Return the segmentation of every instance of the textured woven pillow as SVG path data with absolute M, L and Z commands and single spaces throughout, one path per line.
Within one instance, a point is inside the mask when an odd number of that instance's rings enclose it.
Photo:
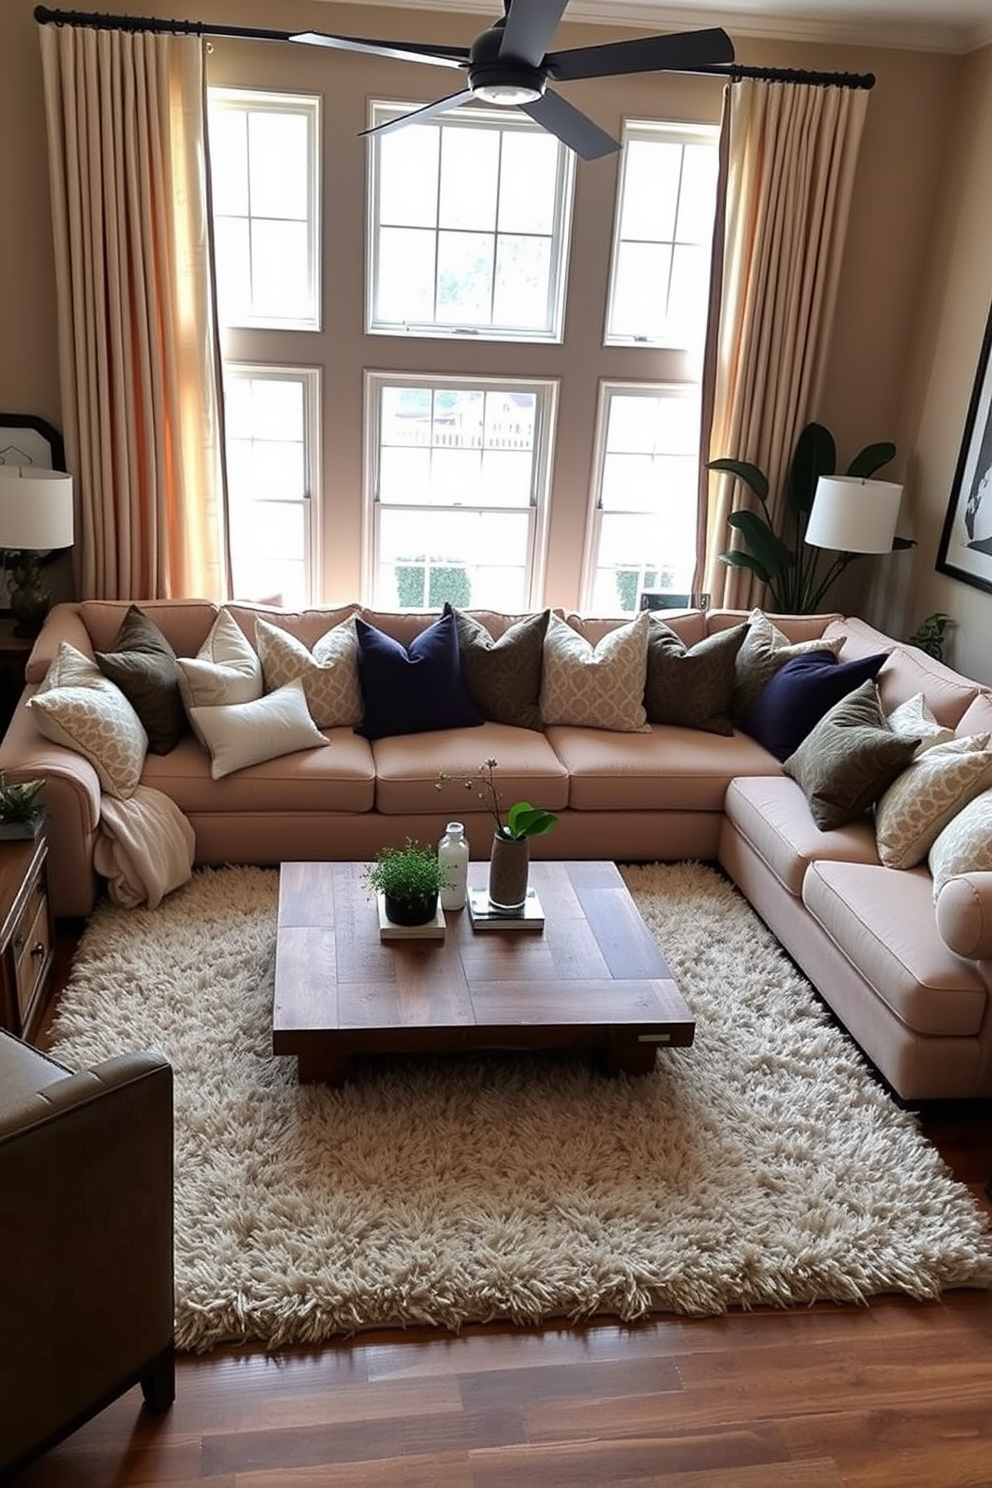
M 497 640 L 478 620 L 446 604 L 445 612 L 453 615 L 457 633 L 464 682 L 473 700 L 485 718 L 497 722 L 537 730 L 542 728 L 540 707 L 543 649 L 550 613 L 550 609 L 513 623 Z
M 740 726 L 780 760 L 786 759 L 834 704 L 865 681 L 874 678 L 886 659 L 886 653 L 878 653 L 841 664 L 831 651 L 818 650 L 792 658 L 776 672 L 740 721 Z
M 245 767 L 301 750 L 326 745 L 328 741 L 315 725 L 308 710 L 302 681 L 298 678 L 273 692 L 245 703 L 199 707 L 192 709 L 191 718 L 195 731 L 211 754 L 211 778 L 218 779 Z
M 900 704 L 886 716 L 889 726 L 894 732 L 909 736 L 919 737 L 921 741 L 918 750 L 920 754 L 937 745 L 953 740 L 955 736 L 953 729 L 940 725 L 926 702 L 923 692 L 919 692 Z
M 180 690 L 187 712 L 196 707 L 215 706 L 252 701 L 262 696 L 263 676 L 260 661 L 242 629 L 228 611 L 221 610 L 196 658 L 179 658 L 177 662 Z
M 841 636 L 792 643 L 760 609 L 753 609 L 749 617 L 747 635 L 737 654 L 735 665 L 735 683 L 731 703 L 731 715 L 735 722 L 740 721 L 766 684 L 780 668 L 793 658 L 811 651 L 829 651 L 838 655 L 845 638 Z
M 947 882 L 955 876 L 971 872 L 992 872 L 992 790 L 986 790 L 975 797 L 956 814 L 938 834 L 930 848 L 928 857 L 929 867 L 934 879 L 934 898 L 936 899 Z
M 644 704 L 648 723 L 677 725 L 723 735 L 734 733 L 730 710 L 735 681 L 736 658 L 748 631 L 748 623 L 713 633 L 691 647 L 687 646 L 669 626 L 652 615 L 649 634 Z
M 362 721 L 362 700 L 358 669 L 358 640 L 353 615 L 341 624 L 334 626 L 318 639 L 311 650 L 302 642 L 283 628 L 260 617 L 255 622 L 256 642 L 266 690 L 271 692 L 298 678 L 302 681 L 308 709 L 317 728 L 354 727 Z
M 823 831 L 834 830 L 860 817 L 910 762 L 920 740 L 894 734 L 886 724 L 874 682 L 866 681 L 827 712 L 783 765 L 784 772 L 796 780 L 806 796 L 816 825 Z
M 564 621 L 551 614 L 545 639 L 540 714 L 545 725 L 572 725 L 624 732 L 649 732 L 644 705 L 650 612 L 644 611 L 635 619 L 609 632 L 595 647 Z
M 910 868 L 924 860 L 938 834 L 969 801 L 992 785 L 992 752 L 989 733 L 961 737 L 933 747 L 917 757 L 878 800 L 875 811 L 875 830 L 879 856 L 884 866 L 901 869 Z
M 119 687 L 103 675 L 99 667 L 67 642 L 62 642 L 36 694 L 27 701 L 37 727 L 45 737 L 84 756 L 92 764 L 106 793 L 121 799 L 130 799 L 138 785 L 148 745 L 147 734 L 136 712 Z
M 174 748 L 187 729 L 187 720 L 179 689 L 176 653 L 162 631 L 137 605 L 131 604 L 108 652 L 95 652 L 96 662 L 103 673 L 120 688 L 137 713 L 147 733 L 149 750 L 156 754 L 166 754 Z

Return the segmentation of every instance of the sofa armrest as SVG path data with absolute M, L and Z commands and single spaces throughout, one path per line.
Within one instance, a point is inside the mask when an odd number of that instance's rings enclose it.
M 157 1372 L 168 1396 L 167 1368 L 173 1337 L 173 1099 L 171 1066 L 153 1052 L 125 1054 L 78 1073 L 36 1068 L 37 1055 L 7 1036 L 0 1036 L 0 1315 L 3 1319 L 4 1347 L 0 1354 L 0 1471 L 58 1439 L 121 1391 Z M 17 1095 L 5 1099 L 4 1069 L 16 1071 Z M 34 1090 L 25 1090 L 33 1071 L 39 1075 Z
M 26 681 L 40 684 L 57 652 L 60 642 L 66 641 L 87 657 L 93 659 L 94 652 L 91 640 L 77 604 L 70 602 L 56 604 L 50 609 L 29 656 L 25 671 Z
M 992 872 L 972 872 L 956 876 L 948 880 L 941 890 L 935 905 L 937 929 L 944 942 L 955 954 L 977 960 L 992 958 Z

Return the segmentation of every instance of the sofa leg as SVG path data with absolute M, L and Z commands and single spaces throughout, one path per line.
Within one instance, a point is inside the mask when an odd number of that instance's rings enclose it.
M 158 1354 L 139 1379 L 144 1400 L 149 1409 L 155 1412 L 165 1411 L 171 1406 L 175 1398 L 175 1347 L 171 1344 Z

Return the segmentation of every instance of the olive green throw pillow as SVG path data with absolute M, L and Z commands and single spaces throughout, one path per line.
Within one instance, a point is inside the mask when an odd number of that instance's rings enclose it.
M 874 681 L 868 680 L 832 707 L 782 765 L 785 773 L 796 780 L 806 796 L 816 825 L 823 831 L 834 830 L 859 818 L 908 765 L 921 740 L 894 733 L 885 722 Z
M 187 730 L 187 719 L 179 689 L 176 653 L 160 628 L 136 605 L 131 604 L 108 652 L 95 652 L 95 659 L 102 673 L 120 689 L 136 712 L 147 734 L 149 750 L 156 754 L 167 754 L 173 749 Z
M 735 684 L 736 658 L 748 632 L 748 622 L 712 634 L 689 648 L 666 623 L 653 616 L 649 632 L 646 681 L 644 702 L 648 723 L 677 725 L 729 736 L 735 730 L 729 713 Z
M 458 639 L 463 682 L 480 713 L 488 720 L 535 730 L 543 728 L 540 709 L 543 648 L 551 610 L 525 617 L 513 624 L 497 639 L 475 618 L 446 604 L 445 611 L 453 614 Z

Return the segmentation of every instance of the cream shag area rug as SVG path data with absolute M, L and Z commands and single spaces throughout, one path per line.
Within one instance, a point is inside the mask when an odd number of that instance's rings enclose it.
M 853 1302 L 890 1290 L 930 1299 L 949 1286 L 992 1286 L 992 1233 L 967 1188 L 953 1181 L 913 1120 L 890 1101 L 741 896 L 712 869 L 697 865 L 650 865 L 622 870 L 641 912 L 665 951 L 698 1021 L 694 1047 L 660 1052 L 653 1075 L 611 1079 L 577 1058 L 538 1056 L 367 1061 L 344 1088 L 298 1087 L 294 1061 L 271 1056 L 270 1031 L 277 874 L 252 867 L 203 870 L 154 911 L 100 907 L 86 931 L 56 1025 L 55 1056 L 76 1068 L 130 1048 L 157 1047 L 174 1063 L 176 1082 L 177 1327 L 179 1347 L 201 1351 L 228 1339 L 311 1343 L 374 1325 L 431 1324 L 454 1328 L 468 1321 L 614 1315 L 627 1320 L 658 1310 L 712 1315 L 733 1306 L 805 1304 L 824 1297 Z

